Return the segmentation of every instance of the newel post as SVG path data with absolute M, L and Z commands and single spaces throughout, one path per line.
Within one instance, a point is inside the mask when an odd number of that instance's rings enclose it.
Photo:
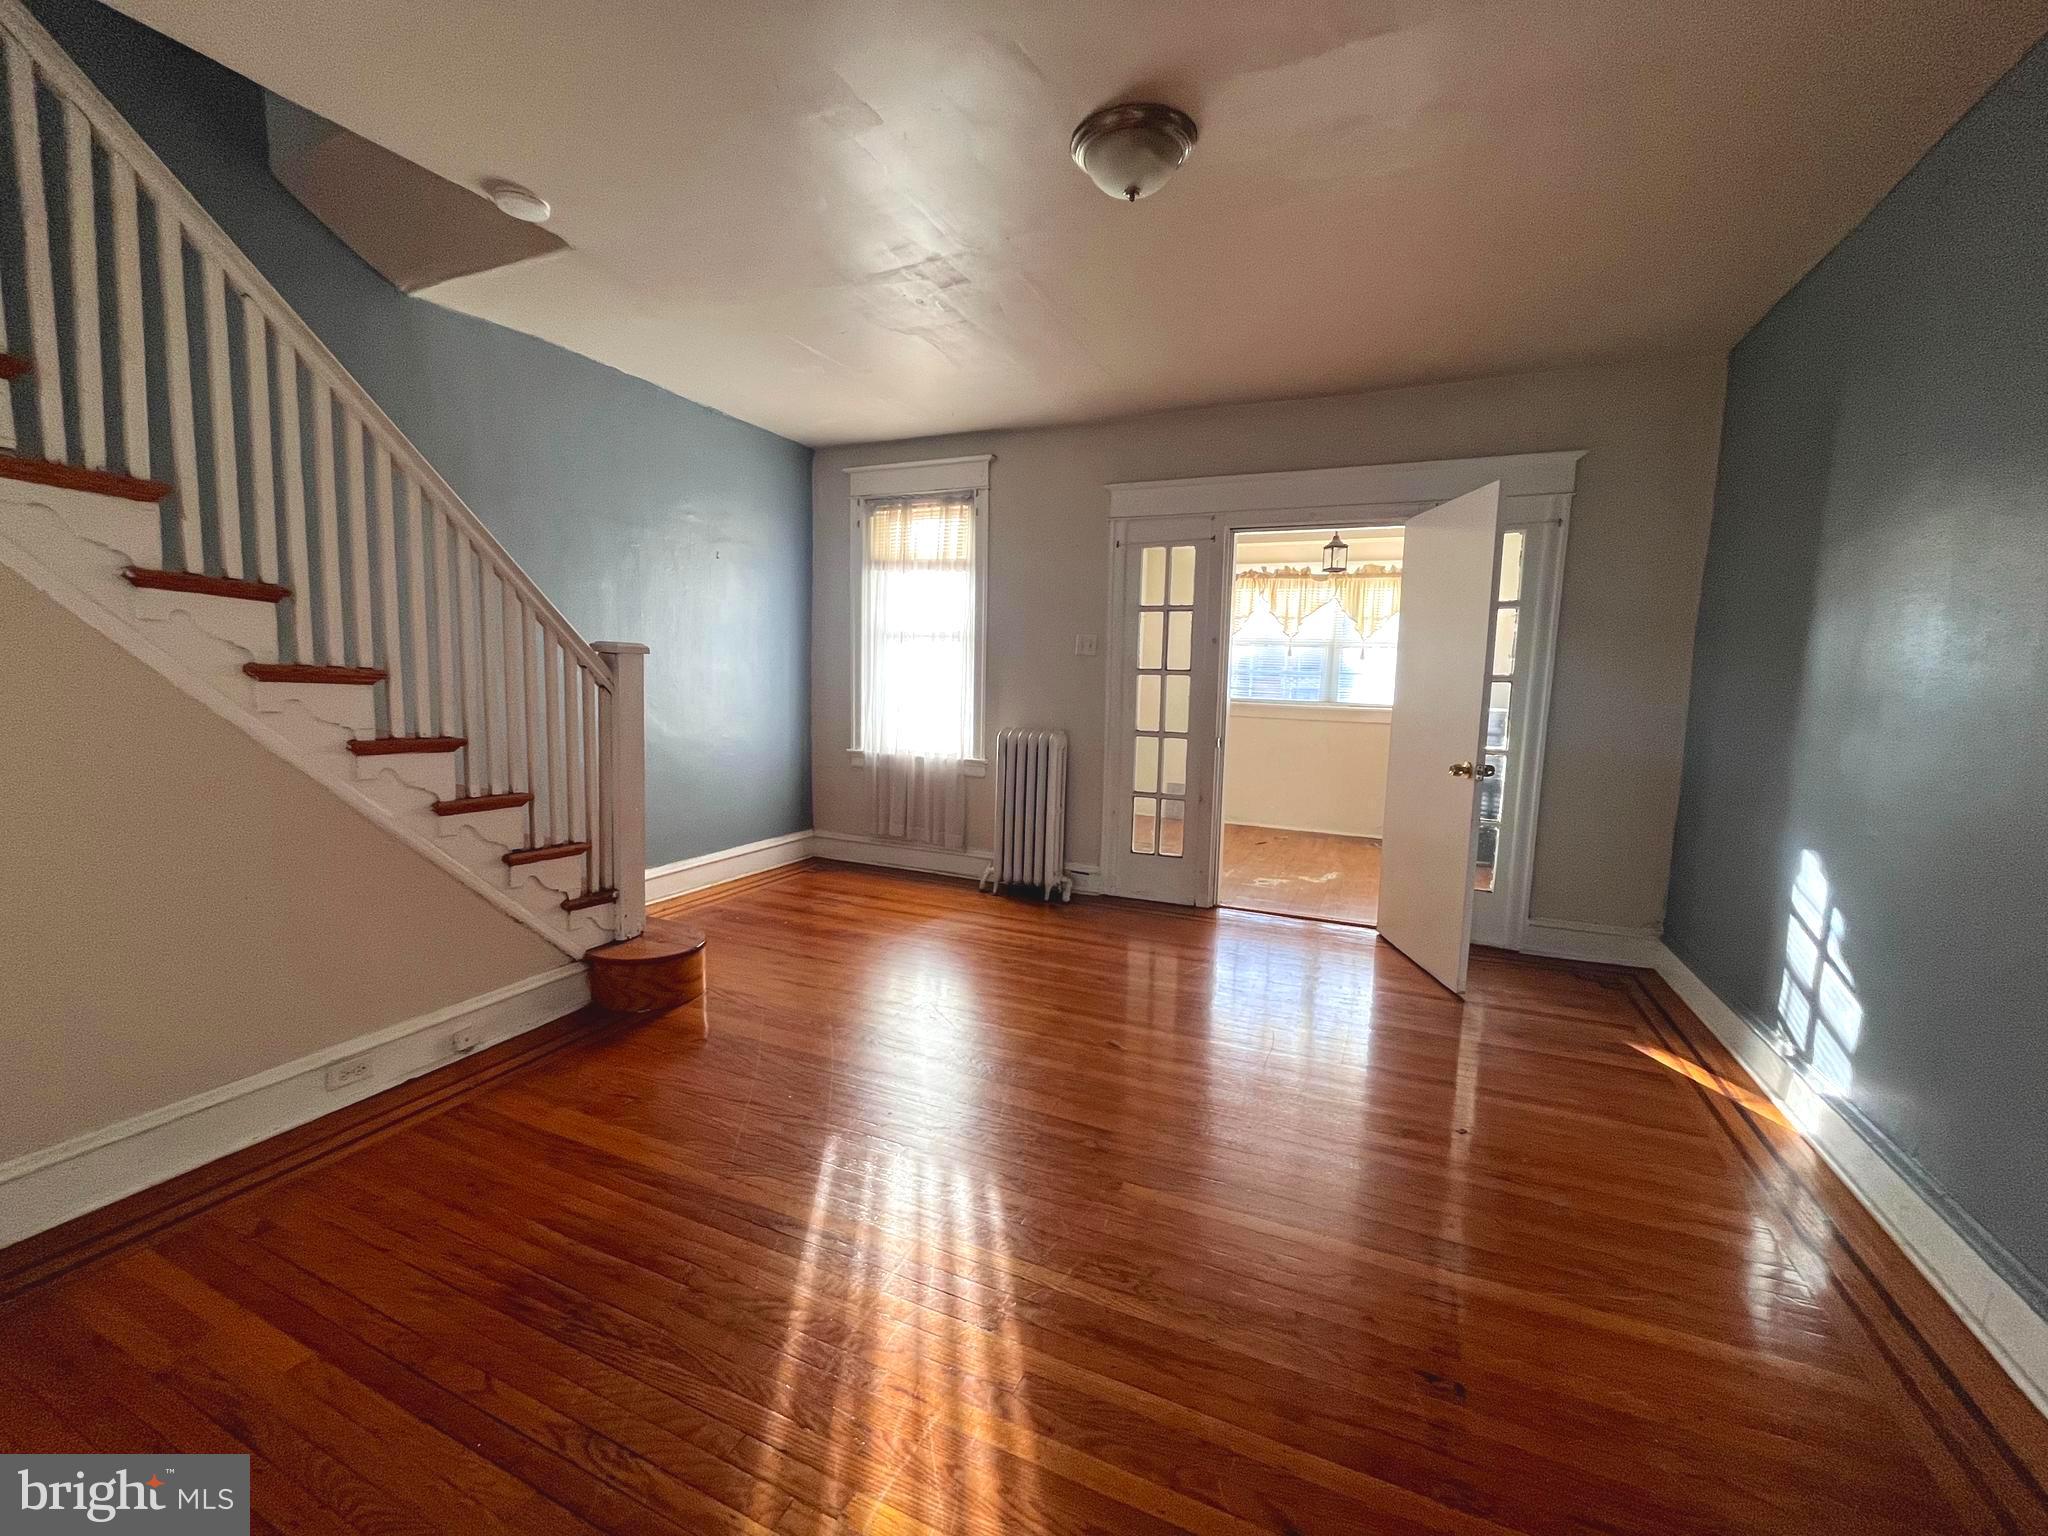
M 612 684 L 605 763 L 611 791 L 605 802 L 605 830 L 610 846 L 609 864 L 616 890 L 617 938 L 633 938 L 644 931 L 646 898 L 645 709 L 645 660 L 650 648 L 643 644 L 611 641 L 592 644 L 610 668 Z

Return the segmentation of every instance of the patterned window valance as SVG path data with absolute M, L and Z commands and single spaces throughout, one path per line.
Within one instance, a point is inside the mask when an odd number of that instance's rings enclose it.
M 1232 634 L 1242 629 L 1262 599 L 1286 635 L 1292 639 L 1311 616 L 1334 601 L 1367 639 L 1399 613 L 1401 585 L 1399 566 L 1364 566 L 1337 577 L 1305 569 L 1242 570 L 1234 576 L 1231 623 Z

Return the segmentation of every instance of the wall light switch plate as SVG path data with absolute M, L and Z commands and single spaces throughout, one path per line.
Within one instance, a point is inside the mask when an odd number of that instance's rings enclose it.
M 1097 636 L 1090 634 L 1076 634 L 1073 653 L 1077 656 L 1092 657 L 1097 655 Z

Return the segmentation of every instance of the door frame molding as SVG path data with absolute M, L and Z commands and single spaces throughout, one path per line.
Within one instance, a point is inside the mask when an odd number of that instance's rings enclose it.
M 1520 949 L 1526 935 L 1570 511 L 1584 449 L 1442 460 L 1111 483 L 1104 755 L 1104 787 L 1115 783 L 1124 649 L 1119 610 L 1124 584 L 1122 546 L 1131 523 L 1155 517 L 1211 517 L 1217 536 L 1328 521 L 1359 525 L 1401 523 L 1416 513 L 1497 480 L 1501 483 L 1502 526 L 1529 529 L 1532 557 L 1525 562 L 1521 644 L 1530 664 L 1516 729 L 1525 743 L 1523 765 L 1513 784 L 1507 830 L 1509 879 L 1475 910 L 1474 942 Z M 1215 669 L 1217 737 L 1212 757 L 1212 854 L 1200 905 L 1215 906 L 1222 834 L 1221 788 L 1227 727 L 1227 668 L 1219 659 Z M 1110 798 L 1105 793 L 1098 855 L 1107 884 L 1112 866 Z M 1227 602 L 1230 563 L 1220 561 L 1218 603 Z

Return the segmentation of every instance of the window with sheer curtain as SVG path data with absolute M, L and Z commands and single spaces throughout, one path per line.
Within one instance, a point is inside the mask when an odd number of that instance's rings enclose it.
M 977 575 L 977 491 L 965 490 L 866 500 L 861 506 L 860 657 L 856 747 L 870 758 L 906 758 L 956 762 L 976 755 Z

